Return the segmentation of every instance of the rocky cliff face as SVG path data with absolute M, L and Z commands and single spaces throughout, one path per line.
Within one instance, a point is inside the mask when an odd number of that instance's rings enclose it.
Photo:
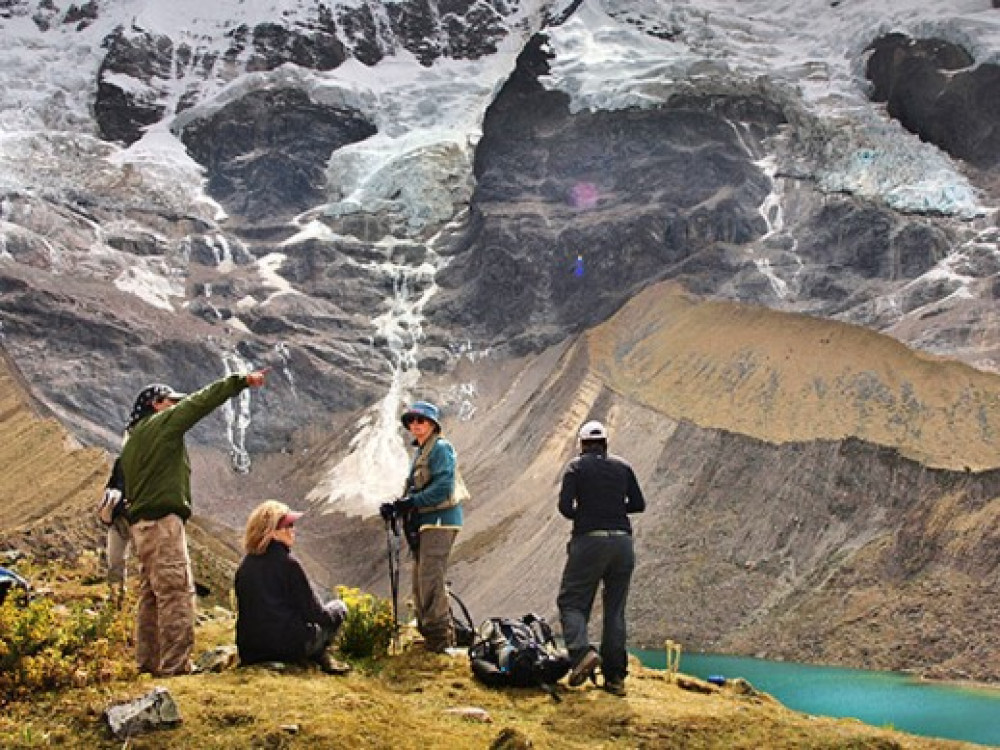
M 992 663 L 997 644 L 989 623 L 995 612 L 997 499 L 1000 495 L 1000 472 L 968 473 L 930 470 L 889 450 L 853 440 L 787 444 L 777 448 L 728 433 L 706 433 L 681 428 L 665 449 L 661 462 L 669 481 L 688 484 L 675 495 L 659 484 L 658 498 L 671 497 L 668 508 L 656 509 L 643 524 L 641 538 L 648 549 L 636 574 L 646 582 L 637 592 L 637 638 L 658 646 L 659 628 L 671 629 L 685 642 L 724 652 L 744 652 L 805 661 L 916 671 L 933 676 L 996 681 L 999 675 Z M 707 458 L 694 468 L 685 457 L 693 452 Z M 983 519 L 986 527 L 970 528 L 972 518 Z
M 5 68 L 26 71 L 1 94 L 0 331 L 4 348 L 41 402 L 84 443 L 114 450 L 134 393 L 155 379 L 189 390 L 231 371 L 270 364 L 270 387 L 205 421 L 191 436 L 199 512 L 234 530 L 261 496 L 309 499 L 314 507 L 302 538 L 322 580 L 384 590 L 380 525 L 355 496 L 390 473 L 366 451 L 381 439 L 405 455 L 393 425 L 400 401 L 419 393 L 441 403 L 475 496 L 458 554 L 456 581 L 479 615 L 551 609 L 566 529 L 554 511 L 554 487 L 579 423 L 596 416 L 613 424 L 615 448 L 634 461 L 654 503 L 637 528 L 642 560 L 633 605 L 634 635 L 645 643 L 680 636 L 688 645 L 989 677 L 976 660 L 998 652 L 979 613 L 996 613 L 996 470 L 1000 464 L 998 272 L 996 112 L 989 106 L 996 65 L 945 21 L 924 37 L 903 13 L 856 28 L 827 2 L 811 4 L 852 41 L 831 55 L 852 65 L 850 87 L 826 58 L 787 63 L 778 50 L 794 48 L 794 28 L 732 11 L 613 2 L 370 2 L 264 11 L 254 4 L 205 8 L 198 34 L 158 16 L 154 4 L 67 6 L 18 0 L 0 3 Z M 942 646 L 935 657 L 918 655 L 918 640 L 933 636 Z M 963 626 L 949 627 L 949 607 L 966 613 Z M 737 51 L 764 56 L 744 67 Z M 41 59 L 18 52 L 26 39 Z
M 274 364 L 288 390 L 259 413 L 254 448 L 280 449 L 317 409 L 347 413 L 376 401 L 398 369 L 398 336 L 424 372 L 453 368 L 457 346 L 515 354 L 538 350 L 603 320 L 646 284 L 672 277 L 699 293 L 848 321 L 885 331 L 919 348 L 996 370 L 997 231 L 986 222 L 901 212 L 887 204 L 823 188 L 831 152 L 856 149 L 835 126 L 804 110 L 785 85 L 718 72 L 684 79 L 655 106 L 586 110 L 547 82 L 560 58 L 548 41 L 586 8 L 489 4 L 375 3 L 220 24 L 218 44 L 116 22 L 111 9 L 91 3 L 86 14 L 25 2 L 8 5 L 7 18 L 102 47 L 91 77 L 93 126 L 102 140 L 142 146 L 144 133 L 168 126 L 204 175 L 212 205 L 175 182 L 191 165 L 172 165 L 171 182 L 140 160 L 123 160 L 102 142 L 75 137 L 78 167 L 68 171 L 35 157 L 33 181 L 53 187 L 5 194 L 3 286 L 5 342 L 40 393 L 82 434 L 111 446 L 108 424 L 124 417 L 130 394 L 155 375 L 189 389 L 240 363 Z M 529 38 L 503 86 L 482 113 L 482 136 L 474 146 L 445 141 L 412 149 L 377 171 L 361 204 L 353 203 L 360 171 L 373 157 L 359 146 L 406 126 L 391 116 L 412 106 L 308 77 L 377 64 L 404 51 L 430 71 L 436 61 L 486 61 L 519 36 Z M 987 99 L 968 92 L 989 83 L 992 65 L 969 66 L 970 52 L 936 39 L 876 37 L 867 63 L 875 100 L 886 99 L 905 125 L 985 173 L 996 156 Z M 387 332 L 372 330 L 372 312 L 404 295 L 422 305 L 420 326 Z M 117 362 L 108 388 L 77 382 L 66 362 L 75 359 L 100 372 L 99 358 Z M 695 32 L 676 17 L 671 32 L 624 14 L 652 39 L 680 39 Z M 446 100 L 433 88 L 412 105 L 431 121 Z M 892 104 L 909 91 L 924 91 L 927 106 Z M 939 118 L 944 111 L 969 125 L 957 133 Z M 912 58 L 929 79 L 906 75 Z M 950 132 L 965 150 L 933 135 Z M 961 64 L 961 76 L 943 76 Z

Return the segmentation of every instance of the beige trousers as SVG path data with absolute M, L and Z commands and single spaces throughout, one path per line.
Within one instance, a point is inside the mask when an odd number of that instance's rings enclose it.
M 136 628 L 137 660 L 140 669 L 160 677 L 191 672 L 190 659 L 194 643 L 194 624 L 195 604 L 193 575 L 187 548 L 184 524 L 178 515 L 169 515 L 154 521 L 139 521 L 131 525 L 133 547 L 140 566 Z
M 442 652 L 445 648 L 454 646 L 454 634 L 449 599 L 446 587 L 446 575 L 451 550 L 458 533 L 458 529 L 429 527 L 421 530 L 419 549 L 413 571 L 413 594 L 419 632 L 425 639 L 428 649 Z

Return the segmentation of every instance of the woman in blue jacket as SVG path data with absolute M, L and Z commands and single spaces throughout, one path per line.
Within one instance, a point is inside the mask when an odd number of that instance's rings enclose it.
M 456 644 L 446 583 L 450 553 L 463 522 L 462 501 L 467 498 L 464 485 L 457 470 L 455 448 L 443 436 L 437 407 L 430 402 L 417 401 L 402 415 L 401 421 L 412 437 L 416 449 L 404 490 L 404 497 L 392 504 L 391 512 L 399 514 L 415 513 L 420 541 L 414 551 L 415 559 L 412 584 L 418 627 L 428 650 L 439 653 Z M 383 508 L 383 514 L 390 512 L 390 508 Z

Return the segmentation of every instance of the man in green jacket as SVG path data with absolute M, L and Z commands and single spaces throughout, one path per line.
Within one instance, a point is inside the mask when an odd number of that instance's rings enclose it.
M 140 564 L 139 597 L 136 628 L 137 658 L 140 671 L 163 676 L 189 673 L 191 669 L 190 658 L 194 643 L 194 582 L 187 546 L 184 524 L 191 514 L 190 464 L 184 441 L 185 433 L 207 415 L 247 387 L 258 387 L 264 384 L 266 369 L 245 374 L 227 376 L 190 395 L 180 393 L 165 384 L 150 384 L 137 395 L 128 426 L 130 436 L 121 453 L 121 465 L 124 476 L 125 495 L 130 501 L 128 513 L 133 547 Z

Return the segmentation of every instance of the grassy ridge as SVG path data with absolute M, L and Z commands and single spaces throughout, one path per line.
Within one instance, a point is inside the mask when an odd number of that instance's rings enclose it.
M 31 399 L 18 372 L 0 347 L 0 426 L 3 436 L 0 445 L 0 532 L 30 525 L 38 527 L 40 521 L 52 518 L 67 518 L 78 514 L 84 497 L 96 499 L 98 489 L 106 479 L 110 466 L 103 451 L 83 448 L 66 431 L 57 420 L 47 415 L 45 409 Z
M 1000 376 L 910 349 L 895 339 L 859 326 L 730 302 L 697 300 L 668 282 L 646 288 L 613 317 L 587 334 L 593 367 L 609 387 L 676 419 L 686 419 L 702 427 L 720 428 L 775 443 L 854 436 L 871 443 L 899 448 L 900 453 L 932 467 L 980 470 L 1000 467 Z
M 121 643 L 118 668 L 104 668 L 100 683 L 46 692 L 6 705 L 0 715 L 0 746 L 5 748 L 64 747 L 121 748 L 124 741 L 112 737 L 101 716 L 109 705 L 137 698 L 161 684 L 171 692 L 183 720 L 181 726 L 128 739 L 128 748 L 488 748 L 764 748 L 956 748 L 973 746 L 955 742 L 920 738 L 851 721 L 811 717 L 788 710 L 769 697 L 738 685 L 718 688 L 682 675 L 673 679 L 633 662 L 627 699 L 616 698 L 591 685 L 575 690 L 559 685 L 560 703 L 536 689 L 487 689 L 473 680 L 466 657 L 435 655 L 413 647 L 375 662 L 356 662 L 354 672 L 345 677 L 328 677 L 312 666 L 291 666 L 282 672 L 256 667 L 160 680 L 136 675 L 131 665 L 131 644 Z M 47 597 L 92 598 L 98 608 L 104 585 L 94 575 L 93 561 L 83 557 L 79 566 L 50 566 L 44 576 L 49 583 Z M 234 619 L 217 607 L 197 628 L 197 651 L 234 642 Z

